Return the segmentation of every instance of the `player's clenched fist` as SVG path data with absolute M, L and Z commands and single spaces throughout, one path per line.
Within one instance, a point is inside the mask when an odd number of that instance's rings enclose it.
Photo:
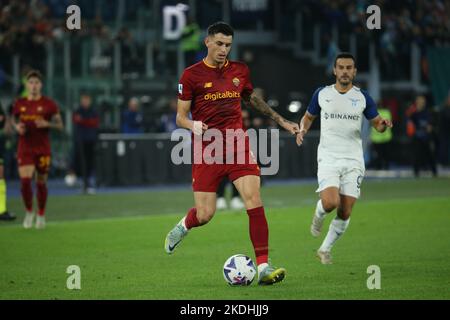
M 26 131 L 26 129 L 25 124 L 21 122 L 22 123 L 18 123 L 16 127 L 16 131 L 17 131 L 19 135 L 24 135 Z
M 192 130 L 195 135 L 202 135 L 204 131 L 206 131 L 208 128 L 208 126 L 202 122 L 200 121 L 193 121 Z
M 385 127 L 392 128 L 393 126 L 392 122 L 390 120 L 386 119 L 382 119 L 381 122 L 381 124 L 385 126 Z
M 299 133 L 300 129 L 298 124 L 287 120 L 284 120 L 281 125 L 282 127 L 293 135 L 295 135 Z
M 298 134 L 296 136 L 296 142 L 298 146 L 301 146 L 303 142 L 304 138 L 305 133 L 306 135 L 306 130 L 300 130 Z
M 39 128 L 48 128 L 49 126 L 49 122 L 43 119 L 39 119 L 35 121 L 36 127 Z

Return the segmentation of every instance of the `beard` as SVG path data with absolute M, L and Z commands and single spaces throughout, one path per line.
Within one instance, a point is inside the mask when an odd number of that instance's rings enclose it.
M 348 85 L 352 82 L 353 78 L 349 76 L 344 79 L 344 77 L 342 77 L 338 79 L 339 83 L 343 86 L 347 86 Z

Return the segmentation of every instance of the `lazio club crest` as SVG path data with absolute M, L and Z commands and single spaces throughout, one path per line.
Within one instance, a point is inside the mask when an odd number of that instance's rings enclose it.
M 240 83 L 240 81 L 236 76 L 232 81 L 235 86 L 238 87 Z

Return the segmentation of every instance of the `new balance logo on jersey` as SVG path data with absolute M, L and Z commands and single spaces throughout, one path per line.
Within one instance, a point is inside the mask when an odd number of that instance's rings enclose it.
M 324 115 L 324 119 L 326 120 L 330 119 L 347 120 L 352 120 L 357 121 L 360 119 L 360 115 L 356 114 L 349 114 L 331 113 L 325 113 Z

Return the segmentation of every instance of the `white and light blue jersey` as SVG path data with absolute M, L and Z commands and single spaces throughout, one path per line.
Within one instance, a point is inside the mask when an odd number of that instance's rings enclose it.
M 316 90 L 307 109 L 310 114 L 321 117 L 321 132 L 317 158 L 319 164 L 338 166 L 349 165 L 355 166 L 364 169 L 363 153 L 361 136 L 362 118 L 363 114 L 369 120 L 375 118 L 378 114 L 375 103 L 366 91 L 354 86 L 347 93 L 339 93 L 333 84 Z

